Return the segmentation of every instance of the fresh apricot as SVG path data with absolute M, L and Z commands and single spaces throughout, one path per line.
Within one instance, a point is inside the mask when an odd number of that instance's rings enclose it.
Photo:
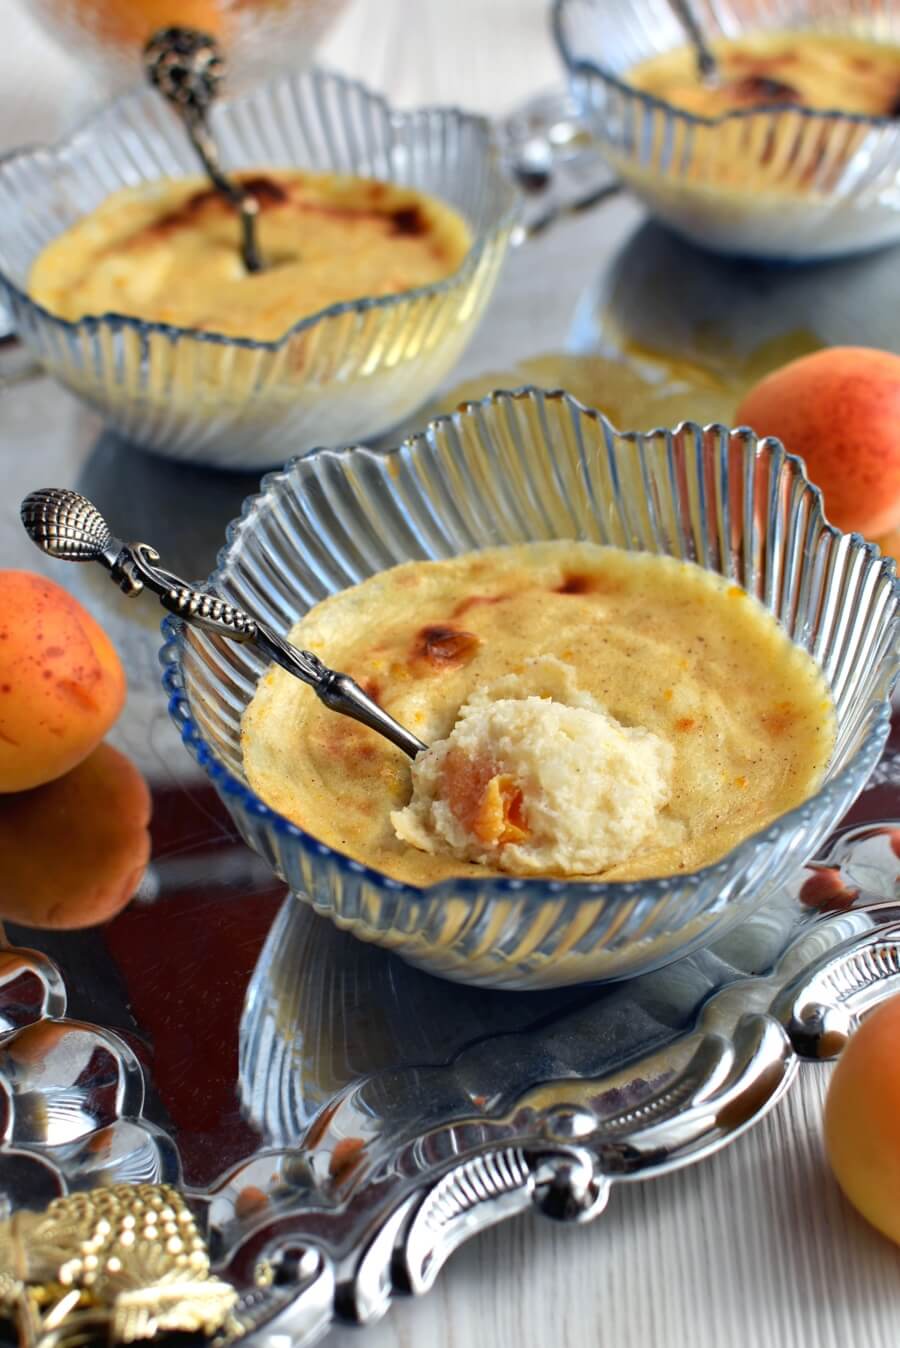
M 896 1049 L 900 1038 L 900 996 L 895 996 L 867 1017 L 845 1047 L 834 1072 L 827 1095 L 825 1113 L 825 1144 L 830 1165 L 846 1197 L 873 1226 L 900 1244 L 900 1055 Z
M 735 414 L 735 424 L 750 426 L 757 434 L 779 438 L 788 451 L 804 459 L 810 479 L 823 491 L 826 515 L 838 528 L 872 537 L 887 533 L 900 523 L 900 356 L 871 348 L 833 347 L 806 355 L 767 375 L 744 396 Z
M 130 759 L 107 744 L 101 744 L 82 763 L 55 781 L 25 792 L 0 796 L 0 917 L 28 926 L 67 929 L 89 926 L 109 919 L 128 902 L 138 885 L 150 856 L 149 824 L 151 805 L 147 783 Z
M 68 18 L 75 17 L 84 29 L 102 40 L 135 47 L 138 51 L 151 35 L 160 29 L 170 25 L 193 27 L 214 35 L 220 35 L 222 28 L 222 6 L 215 0 L 89 0 L 63 0 Z M 45 6 L 51 13 L 60 6 L 60 0 L 45 0 Z
M 49 579 L 25 571 L 0 571 L 0 793 L 26 790 L 57 778 L 83 760 L 102 740 L 122 710 L 126 691 L 125 675 L 117 655 L 104 631 L 78 601 Z

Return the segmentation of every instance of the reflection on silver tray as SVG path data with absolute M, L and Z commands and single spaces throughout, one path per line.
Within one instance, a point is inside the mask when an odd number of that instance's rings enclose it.
M 198 1183 L 205 1166 L 194 1144 L 179 1158 L 178 1129 L 164 1129 L 146 1117 L 148 1077 L 126 1035 L 68 1017 L 65 987 L 53 961 L 35 950 L 9 948 L 0 966 L 0 1090 L 6 1110 L 1 1181 L 12 1206 L 43 1206 L 53 1197 L 112 1182 L 181 1182 L 201 1218 L 216 1269 L 240 1294 L 229 1336 L 310 1340 L 335 1316 L 366 1324 L 378 1318 L 396 1292 L 425 1292 L 452 1251 L 470 1235 L 528 1207 L 565 1221 L 589 1221 L 603 1210 L 615 1183 L 650 1178 L 710 1154 L 763 1115 L 790 1085 L 801 1059 L 835 1056 L 861 1013 L 900 986 L 900 903 L 889 898 L 828 916 L 802 908 L 797 882 L 719 944 L 665 970 L 613 987 L 509 995 L 445 984 L 337 931 L 289 896 L 281 902 L 247 985 L 239 1025 L 238 1092 L 248 1135 L 236 1163 Z M 873 849 L 884 830 L 870 821 L 838 836 L 829 857 L 849 875 L 862 856 L 875 893 L 894 893 L 900 866 L 890 846 Z M 862 804 L 876 806 L 884 788 L 876 784 Z M 190 884 L 189 864 L 183 861 L 176 885 Z M 165 903 L 165 878 L 157 881 L 155 903 Z

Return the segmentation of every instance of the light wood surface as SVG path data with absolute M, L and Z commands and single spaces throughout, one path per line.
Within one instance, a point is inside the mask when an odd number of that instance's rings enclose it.
M 900 1252 L 876 1235 L 844 1202 L 826 1169 L 822 1155 L 821 1118 L 828 1068 L 808 1067 L 787 1099 L 754 1130 L 713 1159 L 661 1181 L 617 1187 L 607 1212 L 591 1227 L 569 1229 L 530 1217 L 497 1228 L 459 1251 L 426 1299 L 401 1303 L 362 1338 L 350 1330 L 332 1333 L 333 1348 L 367 1344 L 372 1348 L 510 1348 L 544 1348 L 782 1348 L 896 1348 L 900 1342 Z M 332 32 L 320 55 L 324 63 L 364 78 L 402 103 L 451 101 L 496 114 L 560 80 L 559 66 L 548 35 L 544 0 L 356 0 Z M 77 67 L 42 35 L 27 14 L 27 3 L 2 0 L 3 41 L 0 47 L 0 150 L 51 136 L 85 104 L 85 93 Z

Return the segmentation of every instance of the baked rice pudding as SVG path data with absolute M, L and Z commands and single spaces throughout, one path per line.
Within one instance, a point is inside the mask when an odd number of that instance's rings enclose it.
M 743 589 L 695 564 L 588 543 L 556 541 L 491 549 L 440 561 L 413 561 L 384 571 L 319 603 L 293 628 L 289 639 L 356 678 L 380 704 L 430 746 L 413 763 L 374 732 L 325 708 L 310 689 L 276 666 L 264 675 L 242 720 L 242 754 L 249 784 L 264 801 L 329 846 L 400 881 L 423 887 L 451 877 L 499 873 L 633 880 L 693 871 L 713 862 L 813 793 L 821 782 L 835 742 L 835 711 L 823 673 L 808 654 L 793 643 L 771 614 Z

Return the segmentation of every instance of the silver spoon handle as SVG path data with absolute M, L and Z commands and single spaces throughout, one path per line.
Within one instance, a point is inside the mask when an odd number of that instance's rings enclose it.
M 225 61 L 216 40 L 209 35 L 189 27 L 168 27 L 153 34 L 144 48 L 144 65 L 148 79 L 179 115 L 193 147 L 213 185 L 239 212 L 242 233 L 241 254 L 247 272 L 259 272 L 263 266 L 258 239 L 258 204 L 254 196 L 228 177 L 222 169 L 216 144 L 208 125 L 207 115 L 225 75 Z
M 21 512 L 23 523 L 32 540 L 48 555 L 68 561 L 98 561 L 127 596 L 134 597 L 146 589 L 156 594 L 163 608 L 187 624 L 240 644 L 254 644 L 262 654 L 308 685 L 329 709 L 352 718 L 383 736 L 413 759 L 427 746 L 380 707 L 350 676 L 329 668 L 313 652 L 294 647 L 260 621 L 214 594 L 199 590 L 157 565 L 160 555 L 147 543 L 127 544 L 111 534 L 105 522 L 91 502 L 76 492 L 51 488 L 34 492 L 23 501 Z
M 671 7 L 676 13 L 685 30 L 696 53 L 698 68 L 703 80 L 714 81 L 718 74 L 718 62 L 704 34 L 694 8 L 694 0 L 669 0 Z
M 216 145 L 204 117 L 188 114 L 183 108 L 177 107 L 192 144 L 210 179 L 219 192 L 229 200 L 239 213 L 241 228 L 241 252 L 244 265 L 248 272 L 255 273 L 264 269 L 258 242 L 258 221 L 259 207 L 256 198 L 228 178 L 221 168 Z

